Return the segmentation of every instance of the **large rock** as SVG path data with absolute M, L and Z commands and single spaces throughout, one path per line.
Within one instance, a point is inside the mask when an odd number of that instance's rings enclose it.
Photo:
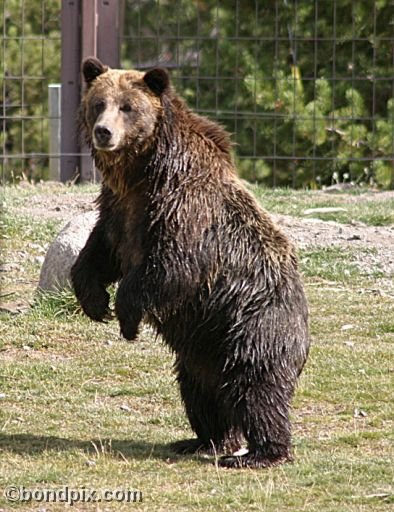
M 50 246 L 48 250 L 43 264 L 41 270 L 38 289 L 42 291 L 51 291 L 64 288 L 70 282 L 70 274 L 71 268 L 81 250 L 84 246 L 97 220 L 97 211 L 92 211 L 78 215 L 66 224 L 64 228 L 59 233 Z

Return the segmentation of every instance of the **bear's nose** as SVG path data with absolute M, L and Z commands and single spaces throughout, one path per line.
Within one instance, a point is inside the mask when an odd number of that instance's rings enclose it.
M 107 145 L 109 142 L 112 136 L 112 131 L 105 126 L 101 125 L 97 125 L 94 130 L 94 134 L 95 138 L 99 145 Z

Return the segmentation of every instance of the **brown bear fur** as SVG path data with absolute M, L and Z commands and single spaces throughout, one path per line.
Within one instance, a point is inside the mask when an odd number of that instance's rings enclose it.
M 307 306 L 297 267 L 294 247 L 241 183 L 235 174 L 229 137 L 220 126 L 191 112 L 174 91 L 164 70 L 155 69 L 146 73 L 109 69 L 92 57 L 84 62 L 83 72 L 87 86 L 81 105 L 81 123 L 96 163 L 103 176 L 102 191 L 98 201 L 101 216 L 72 270 L 72 279 L 76 294 L 86 314 L 98 321 L 107 316 L 109 297 L 105 287 L 119 280 L 115 309 L 122 333 L 129 341 L 136 338 L 140 322 L 144 318 L 155 327 L 176 355 L 175 367 L 186 412 L 197 439 L 174 444 L 179 452 L 191 452 L 201 449 L 231 452 L 218 462 L 225 467 L 268 467 L 290 459 L 290 436 L 289 407 L 297 379 L 305 363 L 309 347 Z M 240 456 L 232 455 L 246 439 L 249 452 Z

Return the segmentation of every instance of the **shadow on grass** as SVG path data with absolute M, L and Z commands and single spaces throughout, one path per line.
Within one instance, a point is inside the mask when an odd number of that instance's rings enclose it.
M 9 452 L 21 455 L 33 455 L 51 451 L 55 452 L 80 450 L 88 454 L 97 454 L 116 458 L 123 457 L 139 460 L 154 459 L 160 459 L 165 461 L 169 461 L 190 459 L 197 460 L 203 463 L 208 463 L 212 464 L 212 460 L 196 455 L 179 455 L 174 452 L 171 447 L 172 442 L 167 444 L 159 443 L 155 444 L 149 442 L 107 438 L 86 440 L 62 438 L 55 436 L 43 436 L 25 433 L 27 434 L 9 434 L 11 435 L 0 434 L 0 452 Z

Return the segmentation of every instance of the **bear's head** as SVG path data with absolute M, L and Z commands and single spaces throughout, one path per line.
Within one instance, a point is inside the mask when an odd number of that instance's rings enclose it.
M 82 104 L 81 120 L 86 132 L 88 142 L 93 146 L 96 151 L 108 153 L 126 150 L 135 156 L 143 154 L 154 141 L 156 128 L 163 112 L 161 97 L 170 87 L 168 74 L 164 69 L 156 68 L 145 73 L 133 70 L 127 71 L 112 69 L 104 65 L 96 58 L 88 58 L 83 62 L 82 71 L 86 84 L 86 88 Z

